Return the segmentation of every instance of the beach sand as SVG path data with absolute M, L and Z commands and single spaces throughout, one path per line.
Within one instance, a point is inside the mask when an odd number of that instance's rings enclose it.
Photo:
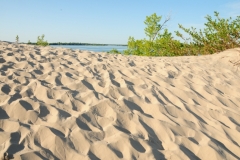
M 240 60 L 240 48 L 231 49 L 211 55 L 201 56 L 166 57 L 148 57 L 128 56 L 68 49 L 47 47 L 40 47 L 31 45 L 0 42 L 0 158 L 6 153 L 13 159 L 36 160 L 44 159 L 77 160 L 93 159 L 112 160 L 117 159 L 132 160 L 137 159 L 144 160 L 161 159 L 182 160 L 205 160 L 240 159 L 240 66 L 232 64 Z

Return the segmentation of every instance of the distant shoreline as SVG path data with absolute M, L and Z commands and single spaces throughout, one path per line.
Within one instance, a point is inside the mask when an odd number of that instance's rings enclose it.
M 49 45 L 82 45 L 97 46 L 129 46 L 126 44 L 105 44 L 89 43 L 84 43 L 70 42 L 66 43 L 68 42 L 52 42 L 54 43 L 49 43 Z M 26 42 L 20 42 L 17 44 L 27 44 L 36 45 L 36 42 L 24 43 Z M 5 41 L 1 41 L 0 39 L 1 42 L 16 43 L 16 42 Z
M 119 44 L 102 44 L 88 43 L 72 43 L 74 42 L 67 43 L 63 43 L 60 42 L 56 43 L 49 43 L 49 45 L 87 45 L 102 46 L 127 46 L 129 45 Z

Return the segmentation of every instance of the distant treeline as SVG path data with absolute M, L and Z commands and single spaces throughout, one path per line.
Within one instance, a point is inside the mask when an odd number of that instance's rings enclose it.
M 107 46 L 111 45 L 118 46 L 126 46 L 128 45 L 114 44 L 97 44 L 87 43 L 83 43 L 71 42 L 67 43 L 63 42 L 65 43 L 61 42 L 56 42 L 54 43 L 49 43 L 49 45 L 87 45 L 102 46 Z
M 129 45 L 117 44 L 99 44 L 89 43 L 85 43 L 71 42 L 66 43 L 68 42 L 55 42 L 53 43 L 48 43 L 48 45 L 85 45 L 100 46 L 127 46 Z M 27 45 L 28 44 L 36 45 L 37 43 L 36 42 L 32 42 L 28 41 Z

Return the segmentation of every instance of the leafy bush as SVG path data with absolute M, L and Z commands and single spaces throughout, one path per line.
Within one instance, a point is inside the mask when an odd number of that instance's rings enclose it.
M 222 51 L 228 49 L 238 47 L 240 46 L 240 16 L 239 16 L 234 20 L 232 20 L 231 16 L 229 19 L 219 18 L 219 13 L 215 11 L 213 15 L 217 18 L 216 19 L 212 19 L 212 17 L 208 15 L 205 17 L 207 21 L 207 23 L 203 24 L 207 27 L 202 31 L 201 29 L 198 33 L 195 28 L 192 27 L 189 29 L 184 28 L 183 26 L 179 24 L 179 28 L 181 29 L 190 35 L 192 41 L 190 42 L 191 50 L 198 50 L 203 54 L 210 54 Z M 177 37 L 178 36 L 185 40 L 186 40 L 178 30 L 176 33 Z
M 118 51 L 118 50 L 114 48 L 108 52 L 106 53 L 115 54 L 120 54 L 122 53 Z
M 44 33 L 41 37 L 39 36 L 38 35 L 37 43 L 36 44 L 41 46 L 45 46 L 49 45 L 47 41 L 44 41 L 45 34 L 44 36 Z
M 161 24 L 159 24 L 162 18 L 161 16 L 157 16 L 156 13 L 155 13 L 150 16 L 147 16 L 145 21 L 144 22 L 147 26 L 145 29 L 145 33 L 149 38 L 149 40 L 144 39 L 142 40 L 136 40 L 132 37 L 129 37 L 128 44 L 128 49 L 124 51 L 124 54 L 129 55 L 151 56 L 173 56 L 179 54 L 181 50 L 179 50 L 183 45 L 180 41 L 176 40 L 173 39 L 172 35 L 168 30 L 164 28 L 165 24 L 170 20 L 170 16 Z M 160 31 L 164 29 L 164 30 L 162 34 L 160 32 Z
M 206 15 L 207 23 L 205 23 L 206 28 L 202 31 L 197 32 L 195 28 L 187 29 L 179 24 L 179 28 L 189 34 L 192 37 L 187 39 L 178 31 L 175 31 L 176 35 L 184 40 L 184 44 L 178 40 L 173 39 L 172 34 L 168 32 L 168 30 L 164 28 L 165 23 L 169 21 L 170 18 L 168 18 L 161 24 L 158 23 L 161 21 L 162 16 L 157 16 L 155 13 L 150 16 L 147 16 L 144 23 L 148 26 L 145 29 L 145 33 L 149 38 L 149 40 L 144 39 L 142 40 L 136 40 L 132 37 L 129 37 L 128 44 L 128 49 L 124 51 L 124 54 L 129 55 L 152 56 L 174 56 L 191 55 L 206 54 L 210 54 L 222 51 L 231 48 L 240 47 L 240 15 L 234 21 L 232 18 L 226 19 L 220 18 L 218 12 L 214 12 L 216 19 L 213 20 L 211 16 Z M 164 29 L 164 31 L 161 35 L 160 31 Z

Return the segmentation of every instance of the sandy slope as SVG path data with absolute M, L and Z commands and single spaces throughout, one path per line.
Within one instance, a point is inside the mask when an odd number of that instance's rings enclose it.
M 240 67 L 234 66 L 229 61 L 235 62 L 240 59 L 240 49 L 233 49 L 209 56 L 161 57 L 154 58 L 148 57 L 126 56 L 66 49 L 11 44 L 6 42 L 0 42 L 0 151 L 1 157 L 5 151 L 15 159 L 33 160 L 44 159 L 58 159 L 62 160 L 85 159 L 101 159 L 105 160 L 122 159 L 170 159 L 174 160 L 201 159 L 210 160 L 219 159 L 240 159 Z

